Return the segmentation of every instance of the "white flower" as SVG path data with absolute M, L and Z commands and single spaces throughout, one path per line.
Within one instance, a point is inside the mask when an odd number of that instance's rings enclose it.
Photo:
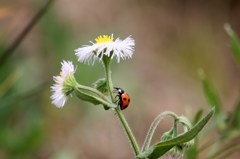
M 73 84 L 72 84 L 75 80 L 74 76 L 73 75 L 75 72 L 74 66 L 71 61 L 65 61 L 61 62 L 62 65 L 61 72 L 59 76 L 54 76 L 53 79 L 55 82 L 55 83 L 51 88 L 51 90 L 53 93 L 51 97 L 52 101 L 53 104 L 57 106 L 56 107 L 60 108 L 63 107 L 67 100 L 67 96 L 73 91 Z
M 75 50 L 75 53 L 78 57 L 78 61 L 82 62 L 86 62 L 94 64 L 95 61 L 98 57 L 100 61 L 101 59 L 102 61 L 103 56 L 106 56 L 112 58 L 116 57 L 118 63 L 119 63 L 121 58 L 123 60 L 127 59 L 132 58 L 135 43 L 134 39 L 130 36 L 123 40 L 122 40 L 118 38 L 114 41 L 113 35 L 110 36 L 106 35 L 102 35 L 104 36 L 99 36 L 95 39 L 96 43 L 90 42 L 93 45 L 85 45 L 82 47 Z

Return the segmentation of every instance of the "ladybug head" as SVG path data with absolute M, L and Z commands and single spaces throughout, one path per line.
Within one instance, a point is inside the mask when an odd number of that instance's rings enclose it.
M 119 87 L 114 87 L 114 88 L 119 94 L 123 94 L 125 91 Z

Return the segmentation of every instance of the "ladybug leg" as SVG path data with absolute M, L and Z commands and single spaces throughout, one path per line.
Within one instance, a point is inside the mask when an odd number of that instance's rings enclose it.
M 116 95 L 113 102 L 116 103 L 118 103 L 119 100 L 118 95 Z
M 112 88 L 116 91 L 118 91 L 120 87 L 114 87 Z
M 114 99 L 115 100 L 114 103 L 118 103 L 120 100 L 120 94 L 117 94 Z
M 113 89 L 113 93 L 117 93 L 118 91 L 118 87 L 114 87 Z
M 115 99 L 114 103 L 116 103 L 118 108 L 121 109 L 121 106 L 122 102 L 120 98 L 121 96 L 122 95 L 118 94 L 116 95 L 114 101 Z
M 118 104 L 118 108 L 121 110 L 124 110 L 122 108 L 122 104 L 123 104 L 121 99 L 119 98 Z

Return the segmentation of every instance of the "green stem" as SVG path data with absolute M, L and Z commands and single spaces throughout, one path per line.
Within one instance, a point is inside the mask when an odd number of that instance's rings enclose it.
M 173 136 L 176 137 L 177 137 L 178 133 L 178 126 L 177 128 L 178 119 L 174 119 L 173 133 Z
M 155 118 L 150 127 L 146 136 L 142 149 L 141 148 L 142 152 L 143 152 L 149 148 L 151 141 L 153 137 L 155 131 L 157 127 L 161 121 L 164 117 L 169 116 L 173 117 L 175 121 L 177 119 L 177 115 L 174 113 L 169 111 L 165 111 L 167 112 L 164 112 L 160 114 Z
M 126 120 L 124 116 L 120 110 L 118 109 L 120 108 L 114 108 L 115 111 L 122 124 L 122 125 L 125 130 L 129 140 L 130 140 L 131 145 L 134 150 L 136 157 L 140 152 L 139 145 L 138 145 L 136 140 Z M 113 87 L 112 79 L 111 78 L 110 63 L 110 59 L 105 59 L 107 58 L 103 59 L 104 65 L 105 65 L 106 77 L 108 87 L 109 91 L 112 101 L 113 102 L 114 102 Z
M 112 101 L 113 102 L 114 102 L 113 87 L 113 85 L 111 77 L 110 62 L 110 60 L 108 59 L 103 59 L 105 67 L 106 74 L 106 78 L 109 91 Z
M 136 155 L 137 156 L 140 152 L 140 150 L 139 145 L 138 145 L 136 140 L 126 120 L 124 116 L 121 111 L 117 108 L 115 108 L 116 113 L 118 116 L 126 132 L 132 146 Z

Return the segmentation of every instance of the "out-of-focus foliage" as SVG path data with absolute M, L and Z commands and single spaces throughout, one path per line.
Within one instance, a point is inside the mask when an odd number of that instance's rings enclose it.
M 215 116 L 216 120 L 215 120 L 217 128 L 218 126 L 219 131 L 223 131 L 226 127 L 225 123 L 226 117 L 223 111 L 223 107 L 220 101 L 219 97 L 216 92 L 212 84 L 208 79 L 202 69 L 201 71 L 200 69 L 199 74 L 202 81 L 203 89 L 203 90 L 207 100 L 210 107 L 214 107 L 216 108 L 216 112 Z M 197 113 L 196 116 L 198 115 Z
M 235 58 L 237 63 L 240 65 L 240 40 L 236 33 L 234 32 L 230 26 L 230 24 L 225 24 L 225 26 L 224 26 L 226 31 L 230 38 L 231 42 L 231 44 L 232 52 Z
M 205 135 L 217 130 L 218 135 L 215 139 L 211 139 L 206 144 L 199 148 L 199 143 L 198 139 L 194 146 L 187 151 L 186 155 L 188 159 L 196 159 L 201 155 L 199 155 L 202 151 L 206 149 L 208 150 L 208 154 L 207 159 L 221 158 L 225 158 L 230 156 L 234 152 L 240 149 L 239 143 L 235 143 L 240 139 L 240 127 L 239 123 L 240 119 L 240 109 L 239 98 L 233 110 L 229 114 L 225 113 L 217 92 L 214 87 L 212 82 L 207 77 L 203 70 L 199 70 L 199 75 L 202 81 L 202 83 L 204 94 L 208 102 L 210 107 L 216 107 L 216 111 L 215 118 L 211 124 L 210 129 L 206 130 Z M 239 65 L 240 55 L 240 44 L 239 39 L 235 32 L 231 28 L 229 24 L 225 24 L 226 31 L 230 37 L 231 41 L 232 51 L 237 62 Z M 195 118 L 198 118 L 200 110 L 195 116 Z M 222 144 L 226 142 L 226 145 Z M 201 138 L 205 136 L 201 136 Z
M 31 158 L 37 152 L 40 147 L 42 143 L 43 136 L 42 127 L 41 110 L 38 103 L 36 103 L 37 99 L 37 94 L 38 96 L 42 88 L 38 88 L 29 92 L 24 92 L 18 93 L 16 90 L 17 81 L 14 76 L 18 76 L 16 72 L 12 72 L 6 77 L 2 76 L 1 80 L 4 79 L 0 86 L 1 89 L 5 94 L 2 93 L 0 98 L 1 102 L 0 107 L 0 148 L 3 154 L 8 158 Z M 16 77 L 18 79 L 22 77 Z M 11 83 L 5 83 L 9 81 Z

